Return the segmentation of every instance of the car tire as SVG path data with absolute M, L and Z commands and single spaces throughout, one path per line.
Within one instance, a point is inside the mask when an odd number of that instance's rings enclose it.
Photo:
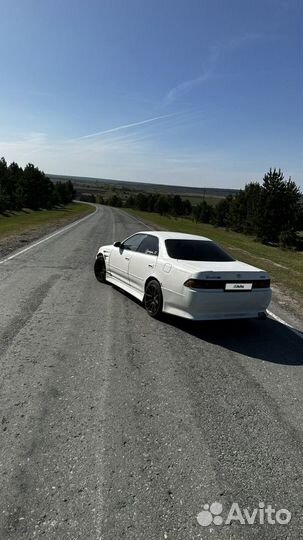
M 105 261 L 103 255 L 101 255 L 97 257 L 97 258 L 94 265 L 94 270 L 95 276 L 98 281 L 102 283 L 106 283 L 106 266 Z
M 145 308 L 148 314 L 153 318 L 160 318 L 162 313 L 163 303 L 163 298 L 160 283 L 156 280 L 150 280 L 147 284 L 145 288 L 145 292 L 143 302 Z

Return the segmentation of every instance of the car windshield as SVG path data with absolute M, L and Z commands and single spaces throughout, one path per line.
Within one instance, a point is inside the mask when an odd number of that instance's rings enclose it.
M 197 261 L 229 262 L 235 260 L 229 255 L 213 242 L 205 240 L 192 240 L 174 239 L 170 239 L 165 241 L 167 252 L 170 257 L 175 259 Z

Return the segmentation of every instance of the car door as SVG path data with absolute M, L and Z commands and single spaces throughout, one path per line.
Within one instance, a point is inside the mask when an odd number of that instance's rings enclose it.
M 156 236 L 147 234 L 138 247 L 132 254 L 128 269 L 129 275 L 129 282 L 132 288 L 143 294 L 146 280 L 154 271 L 157 262 L 159 250 L 159 241 Z
M 114 247 L 112 248 L 109 260 L 109 270 L 112 277 L 128 285 L 129 283 L 128 273 L 130 260 L 133 254 L 137 248 L 144 239 L 146 235 L 144 234 L 135 234 L 125 240 L 121 243 L 120 247 Z

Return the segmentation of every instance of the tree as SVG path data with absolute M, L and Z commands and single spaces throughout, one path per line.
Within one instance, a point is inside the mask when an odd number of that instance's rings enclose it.
M 3 187 L 0 184 L 0 213 L 2 213 L 6 210 L 7 210 L 9 203 L 9 198 Z
M 184 204 L 182 199 L 181 199 L 180 195 L 175 195 L 172 200 L 172 212 L 174 216 L 178 217 L 184 215 Z
M 128 195 L 127 200 L 126 198 L 124 206 L 127 208 L 134 208 L 135 206 L 135 201 L 136 203 L 134 196 L 132 195 Z
M 104 203 L 104 199 L 102 195 L 101 194 L 97 194 L 96 197 L 96 202 L 99 204 L 103 205 Z
M 170 204 L 169 199 L 168 197 L 164 195 L 160 195 L 158 199 L 155 207 L 155 211 L 157 212 L 161 215 L 167 214 L 169 212 L 170 208 Z
M 300 208 L 301 194 L 299 189 L 291 179 L 285 182 L 283 174 L 280 169 L 271 170 L 264 175 L 260 199 L 257 229 L 257 236 L 265 243 L 274 243 L 278 242 L 282 231 L 294 232 L 297 229 L 300 217 Z
M 193 208 L 193 216 L 196 222 L 210 223 L 208 222 L 210 222 L 214 212 L 213 207 L 204 200 L 201 202 Z
M 216 206 L 211 220 L 212 224 L 213 224 L 218 227 L 227 227 L 229 223 L 231 207 L 233 203 L 233 197 L 232 195 L 228 195 L 228 196 L 220 201 Z
M 9 201 L 8 195 L 6 191 L 7 177 L 7 165 L 6 160 L 2 157 L 0 160 L 0 211 L 1 213 L 5 211 L 8 207 Z
M 246 208 L 246 215 L 245 220 L 243 226 L 243 232 L 250 234 L 256 234 L 257 228 L 260 212 L 260 202 L 262 189 L 260 184 L 257 182 L 251 182 L 245 186 L 244 192 L 245 196 Z
M 146 195 L 142 193 L 138 193 L 136 197 L 136 204 L 135 202 L 136 208 L 137 208 L 141 211 L 148 211 L 148 199 Z
M 186 199 L 184 202 L 184 213 L 186 216 L 190 216 L 192 213 L 193 208 L 191 203 L 189 199 Z
M 65 182 L 58 182 L 55 186 L 45 174 L 32 164 L 28 164 L 23 170 L 17 163 L 13 162 L 8 166 L 4 158 L 0 158 L 0 197 L 1 201 L 0 205 L 1 211 L 6 210 L 20 210 L 24 207 L 28 207 L 35 210 L 39 208 L 50 208 L 58 204 L 66 204 L 72 201 L 74 197 L 74 189 L 71 181 Z
M 25 205 L 30 208 L 36 210 L 40 208 L 50 208 L 52 204 L 52 199 L 54 187 L 53 183 L 45 175 L 45 174 L 32 164 L 29 163 L 25 168 L 23 172 L 23 179 L 25 199 Z
M 285 248 L 291 247 L 295 247 L 296 245 L 297 240 L 296 233 L 294 230 L 289 230 L 285 231 L 281 231 L 279 235 L 279 243 L 280 247 Z
M 90 193 L 82 193 L 80 197 L 80 201 L 87 202 L 95 203 L 96 201 L 96 196 L 94 194 Z
M 156 211 L 155 210 L 155 206 L 157 202 L 158 198 L 158 196 L 157 194 L 149 193 L 147 197 L 147 211 L 152 212 Z
M 115 194 L 108 198 L 107 204 L 114 207 L 122 207 L 122 201 L 121 197 Z

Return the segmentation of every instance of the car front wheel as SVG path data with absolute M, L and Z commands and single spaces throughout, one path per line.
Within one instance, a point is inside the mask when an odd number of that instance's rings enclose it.
M 162 312 L 163 300 L 161 288 L 159 282 L 155 280 L 152 280 L 147 283 L 143 302 L 146 310 L 149 315 L 154 318 L 159 318 Z
M 104 258 L 101 254 L 96 260 L 94 266 L 94 270 L 95 276 L 98 281 L 102 283 L 105 283 L 106 281 L 106 267 Z

